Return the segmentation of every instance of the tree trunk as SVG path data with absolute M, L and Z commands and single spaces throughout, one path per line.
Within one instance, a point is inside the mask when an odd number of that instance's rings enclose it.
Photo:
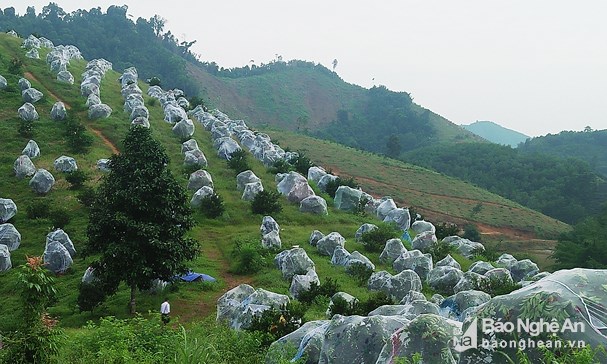
M 133 284 L 131 286 L 131 294 L 129 306 L 131 315 L 136 313 L 136 299 L 135 301 L 136 286 L 137 285 Z

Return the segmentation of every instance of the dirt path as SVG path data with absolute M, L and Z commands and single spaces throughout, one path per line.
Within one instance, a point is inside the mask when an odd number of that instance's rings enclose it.
M 103 135 L 101 131 L 90 126 L 85 124 L 88 129 L 100 138 L 107 147 L 111 150 L 113 154 L 118 154 L 120 153 L 118 149 L 115 144 L 110 141 L 105 135 Z M 57 101 L 61 101 L 65 106 L 66 109 L 68 110 L 72 109 L 71 105 L 63 99 L 55 94 L 49 89 L 45 87 L 47 92 Z M 32 81 L 35 81 L 42 84 L 31 72 L 25 72 L 24 75 L 27 78 Z
M 65 101 L 55 94 L 49 89 L 45 87 L 48 92 L 56 101 L 60 101 L 64 104 L 66 109 L 69 110 L 72 108 L 70 104 Z M 24 72 L 24 77 L 42 84 L 31 72 Z

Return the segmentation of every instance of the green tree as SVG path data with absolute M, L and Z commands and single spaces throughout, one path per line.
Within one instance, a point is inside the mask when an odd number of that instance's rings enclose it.
M 88 243 L 85 250 L 87 254 L 98 254 L 98 258 L 93 264 L 97 281 L 106 294 L 116 293 L 120 282 L 124 281 L 131 288 L 130 305 L 130 312 L 135 313 L 135 294 L 137 289 L 149 289 L 153 279 L 168 280 L 177 274 L 187 271 L 186 262 L 196 257 L 198 250 L 197 242 L 184 236 L 194 224 L 184 189 L 177 182 L 167 167 L 169 159 L 162 145 L 152 138 L 151 131 L 147 128 L 134 126 L 129 131 L 124 141 L 124 151 L 110 159 L 111 171 L 105 176 L 97 191 L 90 215 L 88 230 Z
M 577 224 L 572 231 L 561 235 L 556 246 L 553 256 L 557 263 L 556 267 L 565 269 L 579 267 L 598 269 L 607 269 L 607 208 L 604 208 L 603 213 L 593 217 L 588 218 Z
M 395 135 L 391 135 L 388 139 L 386 146 L 387 153 L 386 151 L 387 156 L 391 157 L 392 158 L 397 158 L 400 154 L 402 149 L 399 138 Z

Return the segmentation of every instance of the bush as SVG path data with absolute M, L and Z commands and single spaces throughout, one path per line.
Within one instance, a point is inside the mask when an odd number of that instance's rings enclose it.
M 254 316 L 251 325 L 247 330 L 250 331 L 257 331 L 263 334 L 262 346 L 267 347 L 272 343 L 282 337 L 298 329 L 303 323 L 303 317 L 305 313 L 305 307 L 300 303 L 296 301 L 292 301 L 280 308 L 272 308 Z
M 464 232 L 462 236 L 462 237 L 475 242 L 481 242 L 481 236 L 479 231 L 475 225 L 473 224 L 467 224 L 465 225 L 464 226 Z
M 343 179 L 339 177 L 335 178 L 337 179 L 331 181 L 327 184 L 325 189 L 328 194 L 333 198 L 335 197 L 335 194 L 337 190 L 340 186 L 348 186 L 352 188 L 358 188 L 359 186 L 353 178 L 351 177 L 347 179 Z
M 253 274 L 258 272 L 268 265 L 269 260 L 265 256 L 266 253 L 259 242 L 251 241 L 236 241 L 233 249 L 231 255 L 233 259 L 233 263 L 231 269 L 235 274 Z
M 327 278 L 320 286 L 315 283 L 311 283 L 309 291 L 304 291 L 299 294 L 298 300 L 303 303 L 310 304 L 319 296 L 324 296 L 330 298 L 336 293 L 340 291 L 340 287 L 337 281 L 330 278 Z
M 300 151 L 297 152 L 297 157 L 293 158 L 289 160 L 289 164 L 293 165 L 294 170 L 301 174 L 305 176 L 307 176 L 308 170 L 310 167 L 315 166 L 305 154 L 304 152 Z
M 293 170 L 293 166 L 287 161 L 283 159 L 278 159 L 272 163 L 271 167 L 267 169 L 273 174 L 283 173 L 287 173 Z
M 392 224 L 388 224 L 382 223 L 378 225 L 378 228 L 367 232 L 363 233 L 360 240 L 364 247 L 366 251 L 371 252 L 380 252 L 384 249 L 386 241 L 393 238 L 398 238 L 401 234 L 398 228 Z
M 520 284 L 514 282 L 506 276 L 501 278 L 493 277 L 487 281 L 481 282 L 480 290 L 489 294 L 491 297 L 508 294 L 515 290 L 521 288 Z
M 66 209 L 60 209 L 62 208 L 58 209 L 54 209 L 50 215 L 51 221 L 53 225 L 54 228 L 59 228 L 63 229 L 66 225 L 68 225 L 71 220 L 71 216 L 70 215 Z
M 155 77 L 150 78 L 149 83 L 150 86 L 161 86 L 161 81 L 159 77 L 153 76 Z
M 365 264 L 361 263 L 355 263 L 347 268 L 347 273 L 351 275 L 355 279 L 359 286 L 366 286 L 369 279 L 373 272 L 371 268 Z
M 92 145 L 93 143 L 93 137 L 87 132 L 85 127 L 81 123 L 77 121 L 72 119 L 68 119 L 66 123 L 65 135 L 67 140 L 67 143 L 71 150 L 75 153 L 85 154 Z
M 84 171 L 80 170 L 74 170 L 76 171 L 69 172 L 65 177 L 68 183 L 70 183 L 70 189 L 80 189 L 83 185 L 89 178 L 87 174 Z
M 50 202 L 44 199 L 36 200 L 26 207 L 26 214 L 29 219 L 37 219 L 48 218 L 50 215 Z
M 230 154 L 230 157 L 227 162 L 229 168 L 233 170 L 237 173 L 241 173 L 242 172 L 250 169 L 247 158 L 247 153 L 243 149 L 239 149 Z
M 438 243 L 431 247 L 428 253 L 430 253 L 434 262 L 438 262 L 444 258 L 448 255 L 455 251 L 455 248 L 451 245 L 450 244 L 445 242 L 439 241 Z
M 148 98 L 150 99 L 146 100 L 146 105 L 151 106 L 155 106 L 157 103 L 158 102 L 157 99 L 153 98 Z
M 94 188 L 90 187 L 86 187 L 80 191 L 76 196 L 79 202 L 84 206 L 88 208 L 90 208 L 92 205 L 95 199 L 95 192 Z
M 444 223 L 439 223 L 435 225 L 436 231 L 435 235 L 439 241 L 449 236 L 454 236 L 458 234 L 459 232 L 459 228 L 456 224 L 452 223 L 446 223 L 442 222 Z
M 92 313 L 94 309 L 103 303 L 106 299 L 106 295 L 103 289 L 99 289 L 95 284 L 89 283 L 81 282 L 79 286 L 79 293 L 77 299 L 77 304 L 80 312 L 88 311 Z
M 23 65 L 23 63 L 20 59 L 16 58 L 13 58 L 10 62 L 8 68 L 8 72 L 14 75 L 18 75 L 18 76 L 22 75 L 23 71 L 22 69 Z
M 34 122 L 30 121 L 22 120 L 21 119 L 18 127 L 18 131 L 19 135 L 25 138 L 32 138 L 34 135 Z
M 201 201 L 200 209 L 202 213 L 205 217 L 214 219 L 220 216 L 225 212 L 225 208 L 222 197 L 214 192 L 212 195 L 205 196 Z
M 368 299 L 363 301 L 354 301 L 349 303 L 342 298 L 337 298 L 329 308 L 329 316 L 331 317 L 336 314 L 339 314 L 347 316 L 356 315 L 366 316 L 375 309 L 384 305 L 395 305 L 394 301 L 383 292 L 375 292 L 370 295 Z
M 256 214 L 266 215 L 280 212 L 282 208 L 279 201 L 280 195 L 277 191 L 264 190 L 256 194 L 254 198 L 251 203 L 251 208 L 253 213 Z

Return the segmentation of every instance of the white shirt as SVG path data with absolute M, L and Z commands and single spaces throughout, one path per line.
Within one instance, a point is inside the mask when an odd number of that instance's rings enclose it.
M 170 312 L 170 304 L 166 301 L 161 304 L 161 310 L 160 308 L 161 314 L 169 314 Z

